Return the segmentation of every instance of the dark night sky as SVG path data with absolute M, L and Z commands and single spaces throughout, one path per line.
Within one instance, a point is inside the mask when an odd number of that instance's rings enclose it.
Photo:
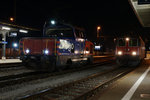
M 124 32 L 131 31 L 141 28 L 141 26 L 138 21 L 132 9 L 129 4 L 128 0 L 105 0 L 93 1 L 89 0 L 83 1 L 82 2 L 77 0 L 47 0 L 49 1 L 43 0 L 16 0 L 16 22 L 18 24 L 41 29 L 44 23 L 44 21 L 48 19 L 48 18 L 52 19 L 54 18 L 59 20 L 63 20 L 64 22 L 72 24 L 81 27 L 85 28 L 88 38 L 92 38 L 96 37 L 96 26 L 99 25 L 102 27 L 101 33 L 104 34 L 111 34 Z M 10 16 L 14 16 L 14 2 L 15 0 L 3 0 L 0 7 L 1 11 L 0 19 L 3 20 L 8 20 Z

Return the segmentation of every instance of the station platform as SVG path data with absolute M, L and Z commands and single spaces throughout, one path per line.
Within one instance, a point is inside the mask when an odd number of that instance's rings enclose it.
M 16 63 L 20 63 L 23 62 L 19 59 L 0 59 L 0 64 L 5 64 Z M 100 58 L 111 57 L 107 55 L 103 56 L 105 55 L 101 56 L 93 56 L 93 58 Z
M 104 93 L 98 93 L 96 97 L 93 99 L 91 100 L 150 100 L 150 85 L 149 87 L 150 79 L 150 60 L 147 60 L 145 61 L 149 63 L 145 63 L 140 66 L 133 71 L 128 74 L 120 79 L 118 80 L 109 87 L 104 91 L 102 92 Z
M 19 63 L 23 62 L 19 59 L 0 59 L 0 64 L 4 64 L 15 63 Z
M 100 56 L 97 55 L 92 57 L 95 58 L 102 58 L 109 57 L 113 57 L 115 55 L 98 55 Z

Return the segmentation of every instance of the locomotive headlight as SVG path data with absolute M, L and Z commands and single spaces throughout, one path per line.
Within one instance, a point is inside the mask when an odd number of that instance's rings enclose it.
M 48 55 L 49 54 L 49 50 L 45 49 L 47 50 L 44 50 L 44 54 Z
M 132 54 L 133 56 L 137 55 L 137 52 L 133 51 Z
M 122 55 L 122 51 L 118 51 L 117 55 L 118 53 L 118 55 Z
M 76 50 L 75 49 L 74 53 L 77 54 L 80 52 Z
M 26 54 L 30 53 L 30 51 L 31 50 L 27 49 L 25 51 Z
M 84 54 L 89 54 L 91 52 L 89 51 L 84 51 Z
M 129 41 L 131 39 L 128 37 L 126 37 L 126 41 Z

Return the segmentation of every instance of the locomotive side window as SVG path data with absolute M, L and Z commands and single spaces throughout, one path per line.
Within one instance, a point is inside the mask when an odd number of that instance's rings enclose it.
M 84 32 L 79 30 L 75 30 L 76 36 L 78 38 L 84 38 L 85 36 L 84 37 Z
M 93 45 L 90 45 L 90 54 L 94 53 L 93 52 L 93 48 L 94 49 Z
M 63 29 L 53 29 L 47 30 L 46 34 L 51 37 L 73 37 L 74 35 L 73 34 L 73 30 L 68 28 L 64 29 L 66 28 L 61 28 Z
M 125 40 L 123 39 L 119 39 L 118 42 L 118 46 L 125 46 Z
M 129 46 L 138 46 L 138 39 L 131 39 L 129 42 Z

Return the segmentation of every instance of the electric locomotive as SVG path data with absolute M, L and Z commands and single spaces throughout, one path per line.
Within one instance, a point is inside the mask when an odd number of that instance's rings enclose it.
M 139 36 L 137 37 L 125 37 L 117 38 L 116 50 L 115 55 L 116 53 L 116 60 L 117 64 L 122 65 L 120 66 L 125 65 L 134 66 L 138 65 L 145 56 L 145 45 L 141 37 Z
M 43 37 L 38 37 L 30 38 L 32 37 L 26 38 L 22 38 L 20 41 L 20 49 L 21 59 L 24 64 L 28 67 L 46 71 L 49 70 L 49 71 L 53 71 L 56 69 L 61 69 L 69 65 L 75 64 L 78 63 L 92 63 L 93 61 L 93 43 L 89 41 L 85 38 L 84 30 L 80 28 L 74 27 L 74 26 L 62 23 L 57 23 L 57 24 L 53 21 L 49 22 L 51 23 L 46 23 L 44 27 L 44 32 Z

